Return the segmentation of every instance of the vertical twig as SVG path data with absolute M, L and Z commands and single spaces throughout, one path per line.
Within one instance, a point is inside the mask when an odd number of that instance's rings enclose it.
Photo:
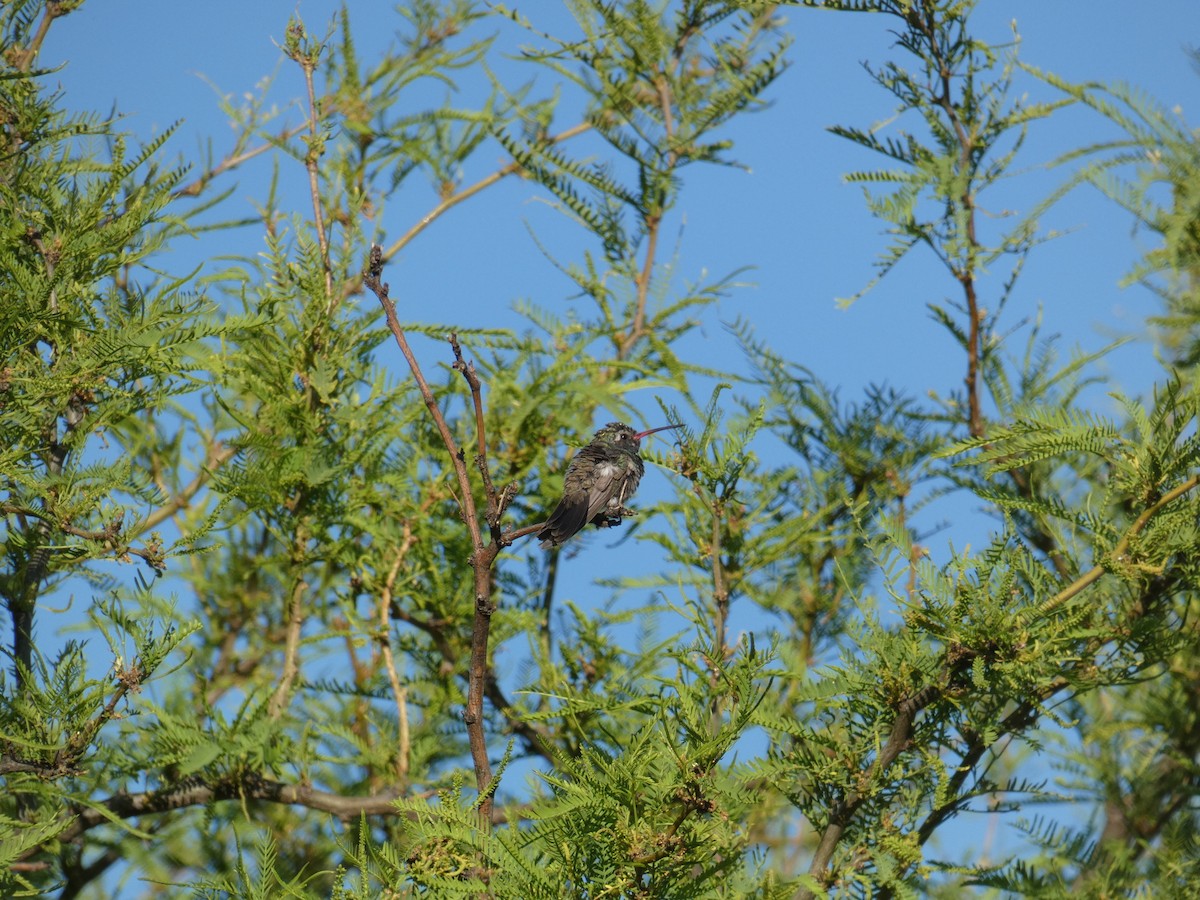
M 410 523 L 405 522 L 403 529 L 403 538 L 381 592 L 379 608 L 379 630 L 378 643 L 395 701 L 398 715 L 398 743 L 396 757 L 396 771 L 403 785 L 407 783 L 410 763 L 410 739 L 406 688 L 400 683 L 390 642 L 390 612 L 393 595 L 393 587 L 403 561 L 414 539 Z
M 900 703 L 888 738 L 862 779 L 864 785 L 870 785 L 892 765 L 908 743 L 915 715 L 941 696 L 941 688 L 929 687 Z M 831 810 L 828 824 L 822 833 L 808 873 L 816 879 L 822 879 L 826 874 L 834 852 L 846 828 L 869 795 L 865 786 L 863 790 L 851 790 Z M 811 889 L 805 888 L 796 895 L 803 900 L 811 900 L 815 895 Z M 949 664 L 943 674 L 950 671 Z
M 333 629 L 343 632 L 342 636 L 355 689 L 354 710 L 351 719 L 350 729 L 364 747 L 369 749 L 373 743 L 370 716 L 370 705 L 368 696 L 378 659 L 374 654 L 368 661 L 360 660 L 357 650 L 358 643 L 357 636 L 351 629 L 351 621 L 343 616 L 337 616 L 332 621 Z M 377 790 L 379 786 L 377 776 L 373 769 L 368 769 L 368 776 L 371 792 Z
M 953 274 L 963 290 L 968 316 L 966 389 L 968 404 L 968 426 L 971 437 L 982 437 L 985 430 L 980 401 L 979 372 L 981 333 L 980 312 L 974 278 L 978 246 L 976 223 L 976 209 L 973 196 L 975 136 L 966 126 L 952 98 L 952 83 L 954 72 L 937 37 L 936 24 L 931 18 L 937 13 L 918 3 L 907 15 L 908 22 L 924 36 L 932 59 L 937 67 L 938 87 L 936 91 L 930 86 L 931 98 L 943 111 L 954 132 L 958 146 L 960 174 L 963 179 L 962 191 L 957 200 L 966 217 L 966 258 L 961 267 L 950 264 Z
M 320 43 L 311 44 L 301 22 L 294 21 L 289 25 L 286 52 L 302 69 L 306 88 L 309 111 L 309 135 L 305 140 L 307 148 L 304 161 L 308 176 L 314 219 L 324 276 L 326 300 L 331 309 L 334 301 L 332 271 L 328 239 L 325 230 L 324 220 L 319 188 L 319 170 L 318 161 L 324 153 L 324 139 L 319 130 L 320 116 L 315 91 L 313 74 L 318 63 L 322 47 Z
M 302 577 L 297 577 L 290 594 L 286 613 L 287 617 L 284 660 L 280 681 L 268 704 L 268 715 L 273 719 L 278 719 L 286 708 L 292 687 L 299 672 L 299 648 L 304 617 L 303 612 L 303 598 L 308 586 Z M 298 535 L 297 544 L 301 540 Z
M 908 24 L 923 37 L 937 70 L 938 89 L 928 86 L 931 99 L 943 112 L 954 133 L 959 148 L 959 165 L 964 182 L 957 202 L 965 213 L 966 257 L 961 267 L 954 265 L 947 259 L 951 273 L 962 289 L 968 314 L 966 387 L 967 393 L 969 434 L 976 438 L 985 436 L 986 428 L 981 406 L 981 344 L 986 339 L 975 281 L 979 243 L 977 235 L 977 212 L 973 187 L 976 171 L 975 152 L 978 147 L 976 133 L 968 128 L 952 98 L 953 67 L 947 57 L 945 45 L 938 40 L 936 10 L 923 3 L 915 6 L 906 17 Z M 1036 519 L 1027 531 L 1028 540 L 1047 558 L 1061 579 L 1069 579 L 1072 574 L 1053 533 Z M 1008 476 L 1022 497 L 1035 500 L 1034 487 L 1026 469 L 1018 467 L 1008 470 Z
M 729 592 L 725 579 L 724 568 L 721 559 L 724 513 L 724 503 L 720 498 L 714 497 L 712 508 L 713 519 L 711 560 L 715 608 L 715 639 L 718 652 L 724 656 L 726 649 L 726 631 L 729 608 Z
M 646 233 L 646 248 L 641 269 L 636 280 L 636 295 L 634 315 L 628 331 L 618 337 L 617 355 L 618 359 L 626 358 L 644 332 L 649 291 L 655 265 L 663 214 L 661 199 L 657 194 L 653 198 L 655 206 L 643 210 L 643 223 Z M 655 87 L 663 120 L 664 142 L 669 145 L 674 135 L 674 123 L 672 111 L 672 92 L 665 73 L 659 73 L 655 79 Z M 671 173 L 678 161 L 678 155 L 673 149 L 666 152 L 666 172 Z M 676 54 L 681 55 L 684 49 L 681 45 L 676 47 Z M 646 184 L 652 183 L 652 178 L 644 178 Z
M 723 704 L 717 691 L 720 685 L 720 670 L 727 658 L 727 625 L 730 595 L 721 558 L 724 517 L 724 500 L 714 494 L 711 506 L 712 520 L 711 545 L 710 549 L 714 606 L 714 650 L 717 657 L 711 664 L 710 682 L 714 693 L 712 704 L 712 731 L 715 735 L 720 727 Z

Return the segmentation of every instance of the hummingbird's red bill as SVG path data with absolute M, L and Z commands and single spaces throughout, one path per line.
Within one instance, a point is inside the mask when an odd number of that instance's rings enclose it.
M 662 431 L 684 427 L 682 423 L 681 424 L 667 425 L 636 433 L 632 436 L 634 440 L 639 441 L 647 436 Z

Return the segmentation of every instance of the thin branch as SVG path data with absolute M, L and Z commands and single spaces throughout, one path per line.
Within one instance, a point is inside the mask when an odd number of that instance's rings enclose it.
M 488 463 L 486 429 L 482 397 L 482 386 L 472 362 L 464 361 L 456 333 L 451 333 L 450 341 L 455 360 L 453 368 L 462 374 L 470 390 L 475 416 L 478 448 L 475 463 L 480 472 L 484 488 L 487 507 L 485 517 L 492 540 L 484 547 L 480 532 L 473 533 L 475 548 L 471 561 L 475 577 L 475 616 L 472 630 L 471 651 L 468 675 L 468 695 L 465 716 L 469 731 L 473 722 L 478 722 L 478 741 L 486 747 L 483 725 L 483 698 L 489 687 L 497 684 L 488 660 L 491 617 L 494 607 L 491 600 L 493 590 L 493 564 L 501 547 L 501 517 L 511 497 L 516 491 L 516 485 L 510 485 L 498 494 L 491 477 Z M 479 807 L 482 816 L 490 820 L 493 804 L 493 795 L 499 783 L 490 780 L 480 791 Z
M 1123 560 L 1131 542 L 1147 525 L 1155 514 L 1175 500 L 1180 498 L 1200 485 L 1200 475 L 1194 475 L 1165 494 L 1156 502 L 1142 512 L 1108 555 L 1113 560 L 1119 563 Z M 1103 565 L 1096 565 L 1058 593 L 1037 607 L 1031 615 L 1025 614 L 1020 617 L 1021 626 L 1024 627 L 1048 615 L 1084 590 L 1100 578 L 1107 571 Z
M 391 646 L 390 635 L 391 623 L 389 613 L 393 605 L 392 590 L 402 564 L 413 541 L 413 535 L 410 523 L 404 522 L 402 541 L 381 591 L 379 610 L 379 631 L 378 642 L 397 708 L 398 718 L 398 743 L 396 755 L 396 770 L 402 784 L 407 784 L 411 752 L 406 689 L 400 683 Z
M 1040 692 L 1037 703 L 1030 700 L 1023 701 L 1001 721 L 994 733 L 990 733 L 991 741 L 986 743 L 982 735 L 976 734 L 969 740 L 966 752 L 961 756 L 953 774 L 947 783 L 945 794 L 949 800 L 931 811 L 917 831 L 918 844 L 925 845 L 938 826 L 958 812 L 964 802 L 961 796 L 962 786 L 973 772 L 989 746 L 993 746 L 1004 737 L 1022 731 L 1035 721 L 1039 706 L 1060 690 L 1067 686 L 1066 680 L 1055 679 Z
M 549 741 L 549 736 L 532 725 L 518 717 L 518 712 L 509 702 L 501 690 L 493 672 L 489 668 L 485 685 L 485 693 L 495 709 L 503 716 L 512 732 L 527 740 L 529 749 L 552 763 L 556 763 Z M 453 670 L 460 658 L 460 654 L 453 644 L 448 633 L 454 623 L 450 620 L 421 618 L 404 609 L 393 599 L 388 610 L 392 618 L 415 627 L 430 637 L 449 670 Z M 542 528 L 540 524 L 533 526 L 534 530 Z
M 486 693 L 493 706 L 503 715 L 513 732 L 524 739 L 531 750 L 552 764 L 557 764 L 549 736 L 535 725 L 522 719 L 514 713 L 514 708 L 508 700 L 493 672 L 489 671 L 486 686 Z
M 672 823 L 655 841 L 656 849 L 640 854 L 631 855 L 630 862 L 641 869 L 668 856 L 675 849 L 673 839 L 682 825 L 686 820 L 693 810 L 693 806 L 685 804 Z
M 193 779 L 173 787 L 133 794 L 120 792 L 96 804 L 74 810 L 74 821 L 54 838 L 56 842 L 65 844 L 75 840 L 92 828 L 111 822 L 113 817 L 125 819 L 229 800 L 260 800 L 304 807 L 333 814 L 349 821 L 364 815 L 400 815 L 395 803 L 403 794 L 399 788 L 390 788 L 376 794 L 363 796 L 349 796 L 318 790 L 307 784 L 288 784 L 251 774 L 240 777 L 230 777 L 212 781 Z
M 1035 518 L 1029 529 L 1023 531 L 1031 544 L 1045 556 L 1061 579 L 1065 580 L 1071 576 L 1070 567 L 1053 534 L 1041 521 Z M 1021 496 L 1029 501 L 1034 499 L 1033 487 L 1027 469 L 1023 467 L 1013 467 L 1007 474 Z
M 53 842 L 59 845 L 71 843 L 93 828 L 111 823 L 113 818 L 127 819 L 226 801 L 262 801 L 302 807 L 334 815 L 345 821 L 353 821 L 364 815 L 415 818 L 418 813 L 402 811 L 396 802 L 405 796 L 400 788 L 393 787 L 377 793 L 360 796 L 348 796 L 316 789 L 307 783 L 290 784 L 263 777 L 254 772 L 208 780 L 197 777 L 168 788 L 131 794 L 122 791 L 104 800 L 71 810 L 71 823 L 62 831 L 53 836 Z M 523 807 L 515 806 L 494 813 L 494 822 L 504 822 L 515 813 L 519 815 Z M 39 853 L 41 847 L 31 847 L 19 859 L 27 859 Z M 419 794 L 412 797 L 425 797 L 429 794 Z
M 308 587 L 303 578 L 297 577 L 293 585 L 287 608 L 287 627 L 283 669 L 280 681 L 268 704 L 268 715 L 273 719 L 277 719 L 286 708 L 292 686 L 299 673 L 299 650 L 301 634 L 304 619 L 303 608 L 303 599 Z M 296 541 L 299 546 L 301 539 L 298 535 Z
M 150 514 L 132 530 L 131 534 L 140 534 L 153 529 L 173 516 L 182 509 L 187 507 L 198 492 L 211 478 L 214 472 L 236 455 L 236 448 L 222 447 L 218 443 L 210 446 L 207 458 L 204 465 L 191 482 L 187 485 L 167 503 Z
M 966 219 L 966 261 L 961 268 L 951 265 L 951 270 L 963 289 L 968 314 L 967 365 L 966 385 L 968 404 L 968 426 L 971 437 L 982 437 L 985 431 L 979 389 L 979 372 L 981 336 L 979 303 L 975 283 L 975 269 L 978 246 L 976 223 L 976 210 L 973 193 L 975 136 L 968 130 L 952 98 L 953 70 L 936 35 L 936 23 L 930 19 L 935 13 L 922 3 L 910 9 L 906 17 L 911 24 L 925 36 L 940 83 L 936 92 L 929 85 L 932 100 L 941 108 L 953 129 L 959 150 L 959 163 L 963 186 L 958 201 Z
M 716 608 L 715 634 L 718 652 L 722 654 L 726 653 L 726 629 L 729 610 L 729 591 L 725 581 L 724 567 L 721 560 L 721 551 L 723 532 L 724 505 L 722 499 L 714 497 L 712 507 L 713 518 L 712 531 L 711 563 L 713 583 L 713 595 Z
M 490 470 L 487 464 L 488 454 L 485 419 L 482 397 L 482 386 L 472 362 L 465 361 L 458 341 L 456 332 L 452 332 L 449 339 L 455 361 L 451 367 L 462 374 L 471 392 L 476 425 L 477 443 L 476 465 L 482 477 L 487 505 L 485 519 L 492 534 L 493 542 L 500 539 L 499 520 L 504 511 L 501 501 L 509 494 L 498 495 L 491 477 Z
M 313 209 L 314 222 L 324 274 L 325 297 L 331 308 L 334 301 L 332 270 L 328 239 L 325 228 L 319 184 L 319 159 L 324 153 L 324 138 L 319 132 L 320 113 L 316 97 L 313 74 L 319 60 L 321 46 L 312 47 L 307 40 L 302 27 L 297 21 L 289 27 L 289 55 L 302 69 L 306 89 L 309 112 L 308 122 L 310 133 L 306 139 L 307 149 L 304 160 L 308 176 L 309 188 Z
M 539 531 L 545 527 L 546 522 L 539 522 L 534 524 L 515 529 L 504 531 L 501 536 L 501 542 L 504 546 L 508 546 L 516 540 L 520 538 Z
M 383 308 L 388 325 L 413 375 L 424 402 L 432 418 L 450 457 L 459 488 L 459 502 L 469 531 L 474 541 L 481 543 L 478 517 L 463 454 L 457 445 L 443 414 L 414 354 L 409 345 L 404 331 L 397 317 L 395 306 L 389 295 L 389 285 L 380 281 L 384 259 L 383 249 L 376 245 L 371 248 L 369 268 L 364 276 L 364 283 L 378 298 Z
M 555 547 L 547 554 L 548 558 L 540 605 L 540 620 L 538 624 L 539 642 L 543 660 L 548 661 L 552 659 L 552 611 L 560 558 L 559 548 Z M 537 711 L 544 711 L 550 702 L 549 697 L 545 692 L 539 692 L 537 699 Z
M 279 146 L 310 127 L 310 122 L 306 121 L 292 128 L 282 130 L 276 138 L 267 141 L 251 149 L 239 152 L 235 148 L 214 167 L 201 173 L 196 179 L 175 190 L 172 196 L 176 199 L 198 197 L 208 185 L 219 176 Z
M 449 630 L 455 623 L 448 619 L 427 619 L 416 616 L 402 607 L 393 599 L 388 612 L 392 618 L 410 625 L 429 635 L 442 658 L 447 669 L 452 671 L 460 656 L 449 637 Z
M 382 247 L 373 244 L 364 283 L 379 299 L 389 326 L 407 362 L 451 460 L 459 488 L 458 501 L 473 547 L 470 563 L 474 571 L 474 610 L 468 678 L 468 697 L 464 716 L 479 795 L 479 813 L 484 822 L 490 822 L 495 787 L 487 747 L 482 706 L 488 667 L 488 644 L 493 606 L 491 599 L 491 568 L 501 545 L 495 538 L 488 546 L 484 544 L 474 497 L 464 456 L 457 443 L 410 347 L 389 294 L 389 286 L 380 280 L 384 260 Z M 494 537 L 499 535 L 499 525 L 489 525 Z
M 913 722 L 917 714 L 942 696 L 944 688 L 931 685 L 901 702 L 887 740 L 866 773 L 863 782 L 870 785 L 893 764 L 910 740 Z M 869 794 L 865 791 L 851 791 L 831 810 L 829 822 L 823 833 L 810 865 L 809 874 L 818 880 L 825 875 L 834 852 L 845 830 Z M 801 900 L 812 900 L 816 895 L 806 887 L 797 894 Z M 942 674 L 950 677 L 961 663 L 957 661 L 953 666 L 948 663 Z
M 39 53 L 53 20 L 66 15 L 73 11 L 77 7 L 71 6 L 66 6 L 59 0 L 47 0 L 42 17 L 39 21 L 36 29 L 27 46 L 19 49 L 14 48 L 12 59 L 14 67 L 22 73 L 28 72 L 34 60 Z
M 468 187 L 444 199 L 383 252 L 383 261 L 389 260 L 398 253 L 439 217 L 454 207 L 506 177 L 519 173 L 523 168 L 518 162 L 513 161 Z M 584 122 L 576 125 L 558 134 L 546 139 L 546 145 L 553 145 L 570 139 L 591 130 L 592 124 Z
M 40 520 L 47 535 L 51 529 L 56 529 L 61 533 L 104 545 L 119 558 L 130 556 L 138 557 L 160 573 L 165 567 L 163 547 L 157 542 L 152 542 L 144 548 L 134 547 L 127 539 L 150 531 L 185 507 L 211 477 L 214 471 L 236 454 L 234 448 L 211 447 L 204 467 L 193 480 L 168 502 L 157 509 L 123 535 L 122 531 L 123 513 L 119 513 L 102 529 L 85 529 L 66 522 L 54 521 L 48 512 L 31 507 L 0 503 L 0 513 L 24 516 Z
M 107 848 L 104 852 L 85 865 L 81 864 L 82 854 L 78 857 L 73 865 L 64 865 L 64 873 L 65 879 L 61 889 L 57 895 L 57 900 L 73 900 L 89 885 L 115 864 L 125 859 L 125 849 L 119 844 Z
M 711 706 L 713 734 L 717 733 L 720 727 L 723 703 L 718 690 L 721 669 L 727 660 L 727 630 L 730 602 L 730 594 L 725 578 L 725 572 L 721 557 L 724 517 L 724 501 L 714 494 L 711 505 L 712 521 L 710 554 L 714 607 L 714 641 L 717 660 L 711 663 L 710 680 L 714 695 Z
M 26 558 L 24 575 L 18 584 L 15 580 L 6 599 L 13 625 L 12 657 L 14 661 L 16 692 L 22 694 L 26 686 L 26 677 L 32 667 L 33 633 L 38 594 L 50 568 L 51 551 L 47 544 L 51 534 L 51 523 L 48 515 L 43 515 L 30 534 L 30 547 Z M 62 472 L 69 453 L 69 439 L 87 415 L 87 395 L 75 390 L 67 400 L 65 409 L 54 412 L 44 429 L 45 447 L 42 456 L 48 476 L 58 477 Z M 52 285 L 46 297 L 49 313 L 59 312 L 57 289 L 54 285 L 57 253 L 46 246 L 39 233 L 31 239 L 44 263 L 48 283 Z M 53 18 L 51 6 L 47 6 L 47 11 L 39 26 L 39 34 L 31 45 L 34 55 Z M 51 340 L 49 368 L 56 366 L 61 355 L 57 345 Z M 39 500 L 43 510 L 49 509 L 48 499 L 44 496 Z M 64 422 L 63 433 L 59 432 L 59 418 Z

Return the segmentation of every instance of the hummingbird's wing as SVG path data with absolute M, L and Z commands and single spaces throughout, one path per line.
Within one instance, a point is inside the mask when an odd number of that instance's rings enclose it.
M 591 521 L 598 515 L 606 510 L 614 499 L 620 505 L 624 500 L 624 487 L 621 482 L 625 473 L 622 468 L 609 461 L 605 461 L 596 466 L 594 483 L 589 493 L 585 522 Z
M 579 452 L 569 467 L 565 483 L 577 487 L 568 487 L 543 528 L 538 533 L 542 549 L 548 549 L 561 544 L 581 530 L 608 506 L 609 502 L 620 490 L 622 469 L 604 457 L 590 445 Z M 584 467 L 590 469 L 590 486 L 572 478 L 572 469 Z

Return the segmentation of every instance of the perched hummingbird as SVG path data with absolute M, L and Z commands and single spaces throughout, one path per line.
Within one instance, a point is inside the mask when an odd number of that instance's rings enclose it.
M 620 524 L 621 518 L 635 514 L 624 507 L 625 501 L 633 495 L 644 473 L 644 465 L 639 455 L 640 441 L 650 434 L 683 426 L 670 425 L 639 432 L 624 423 L 613 422 L 598 430 L 590 442 L 573 458 L 566 471 L 563 495 L 544 527 L 538 533 L 542 549 L 549 549 L 560 545 L 580 531 L 590 522 L 601 528 Z

